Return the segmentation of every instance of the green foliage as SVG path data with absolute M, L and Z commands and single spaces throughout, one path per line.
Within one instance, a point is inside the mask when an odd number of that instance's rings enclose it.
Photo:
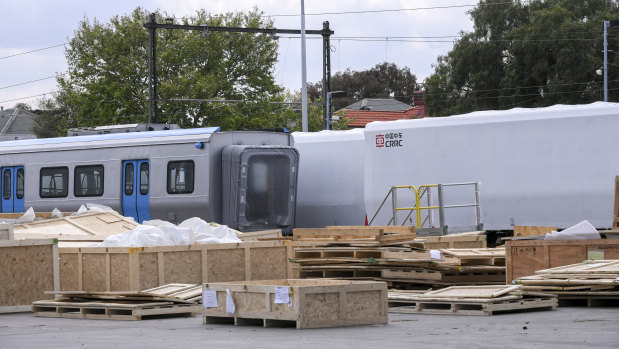
M 157 64 L 159 99 L 240 100 L 244 102 L 230 103 L 208 101 L 194 102 L 169 101 L 159 103 L 159 119 L 151 122 L 175 123 L 183 127 L 220 126 L 224 129 L 247 129 L 281 127 L 292 117 L 292 110 L 270 102 L 283 100 L 281 88 L 275 84 L 273 73 L 277 57 L 277 43 L 264 34 L 216 32 L 206 35 L 193 31 L 157 29 Z M 68 111 L 64 125 L 70 127 L 147 122 L 148 74 L 148 31 L 142 25 L 148 21 L 149 13 L 140 7 L 128 15 L 116 16 L 106 23 L 85 18 L 80 24 L 66 51 L 68 74 L 57 77 L 60 89 L 55 101 L 59 107 Z M 238 12 L 214 15 L 201 10 L 191 17 L 182 20 L 182 24 L 263 28 L 272 26 L 271 21 L 263 18 L 258 9 L 246 13 Z M 162 23 L 171 15 L 157 11 L 157 22 Z
M 38 101 L 39 107 L 41 109 L 33 110 L 32 111 L 35 115 L 32 127 L 32 132 L 39 138 L 46 138 L 62 136 L 66 135 L 66 130 L 70 127 L 64 123 L 69 118 L 65 117 L 68 115 L 67 110 L 58 105 L 54 99 L 45 98 Z
M 286 121 L 286 126 L 291 132 L 298 131 L 302 131 L 302 125 L 301 102 L 302 100 L 301 91 L 297 91 L 293 93 L 287 90 L 284 94 L 284 101 L 291 104 L 295 107 L 289 111 L 291 112 Z M 309 101 L 310 97 L 308 91 L 308 132 L 315 132 L 323 129 L 323 113 L 322 98 L 318 97 L 311 101 Z M 332 124 L 332 130 L 347 130 L 349 120 L 345 119 L 340 119 Z
M 384 62 L 368 70 L 360 71 L 352 71 L 348 69 L 343 72 L 336 73 L 331 79 L 331 91 L 347 91 L 347 97 L 334 99 L 333 104 L 336 111 L 365 98 L 393 98 L 404 103 L 413 104 L 413 93 L 416 87 L 416 76 L 411 73 L 409 67 L 398 68 L 397 64 Z M 308 95 L 312 100 L 316 100 L 322 96 L 322 82 L 318 82 L 314 84 L 308 84 Z
M 447 55 L 438 57 L 434 73 L 425 80 L 424 94 L 427 114 L 435 116 L 443 116 L 479 110 L 521 107 L 538 107 L 556 104 L 573 104 L 588 103 L 602 99 L 602 78 L 595 73 L 603 64 L 603 20 L 619 18 L 618 1 L 596 0 L 587 1 L 575 0 L 519 1 L 483 0 L 469 13 L 474 23 L 474 30 L 469 33 L 464 33 Z M 609 85 L 609 100 L 619 100 L 619 91 L 616 82 Z M 609 50 L 619 43 L 619 33 L 611 30 L 609 36 Z M 609 81 L 617 80 L 619 75 L 611 57 L 609 68 Z

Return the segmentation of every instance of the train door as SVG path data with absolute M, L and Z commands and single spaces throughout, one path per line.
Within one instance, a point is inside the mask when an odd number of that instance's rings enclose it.
M 3 167 L 1 171 L 1 189 L 2 195 L 1 210 L 8 213 L 15 212 L 24 212 L 24 166 L 16 166 L 14 167 Z
M 122 205 L 123 215 L 129 217 L 133 217 L 137 222 L 142 223 L 143 221 L 150 220 L 149 197 L 149 160 L 129 160 L 122 163 Z

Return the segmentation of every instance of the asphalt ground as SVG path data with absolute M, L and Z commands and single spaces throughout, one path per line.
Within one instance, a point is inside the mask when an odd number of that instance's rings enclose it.
M 282 348 L 291 349 L 316 348 L 544 348 L 619 348 L 619 307 L 560 307 L 553 311 L 545 311 L 514 313 L 486 316 L 435 315 L 419 314 L 389 314 L 389 325 L 344 327 L 317 329 L 302 329 L 273 327 L 221 325 L 203 324 L 202 316 L 129 321 L 72 319 L 36 317 L 32 313 L 0 314 L 0 348 L 223 348 Z

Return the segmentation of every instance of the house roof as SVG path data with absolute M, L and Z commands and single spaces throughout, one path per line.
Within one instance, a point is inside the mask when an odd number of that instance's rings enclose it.
M 35 114 L 19 108 L 9 108 L 0 113 L 0 135 L 17 134 L 24 135 L 29 134 L 33 134 L 32 128 L 34 121 Z
M 408 109 L 401 111 L 385 111 L 363 110 L 341 110 L 337 113 L 345 118 L 350 119 L 348 126 L 352 128 L 361 127 L 365 127 L 366 124 L 373 121 L 388 121 L 406 119 L 410 119 L 423 118 L 423 108 L 413 107 L 409 107 Z
M 404 111 L 411 108 L 411 105 L 398 101 L 394 99 L 378 98 L 365 98 L 344 108 L 348 110 L 363 110 L 386 111 Z

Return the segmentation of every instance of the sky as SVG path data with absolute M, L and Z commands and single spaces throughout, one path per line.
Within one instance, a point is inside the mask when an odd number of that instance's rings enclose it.
M 8 109 L 21 102 L 36 107 L 42 95 L 57 90 L 55 75 L 67 70 L 63 44 L 69 42 L 80 22 L 85 19 L 107 22 L 112 16 L 128 14 L 138 6 L 153 12 L 159 9 L 176 18 L 192 15 L 201 8 L 213 13 L 249 10 L 255 6 L 273 19 L 275 28 L 301 29 L 301 0 L 122 0 L 91 1 L 85 0 L 0 0 L 0 12 L 4 15 L 0 25 L 0 105 Z M 305 30 L 321 30 L 323 21 L 329 21 L 330 27 L 335 33 L 331 39 L 331 74 L 349 69 L 356 71 L 366 70 L 384 62 L 396 63 L 400 68 L 407 66 L 420 82 L 433 73 L 432 65 L 440 55 L 445 55 L 452 49 L 454 41 L 461 31 L 472 31 L 472 23 L 468 13 L 478 0 L 305 0 Z M 301 38 L 280 35 L 278 62 L 275 68 L 276 82 L 291 91 L 302 90 Z M 319 36 L 308 36 L 306 43 L 307 81 L 313 83 L 322 80 L 322 41 Z

